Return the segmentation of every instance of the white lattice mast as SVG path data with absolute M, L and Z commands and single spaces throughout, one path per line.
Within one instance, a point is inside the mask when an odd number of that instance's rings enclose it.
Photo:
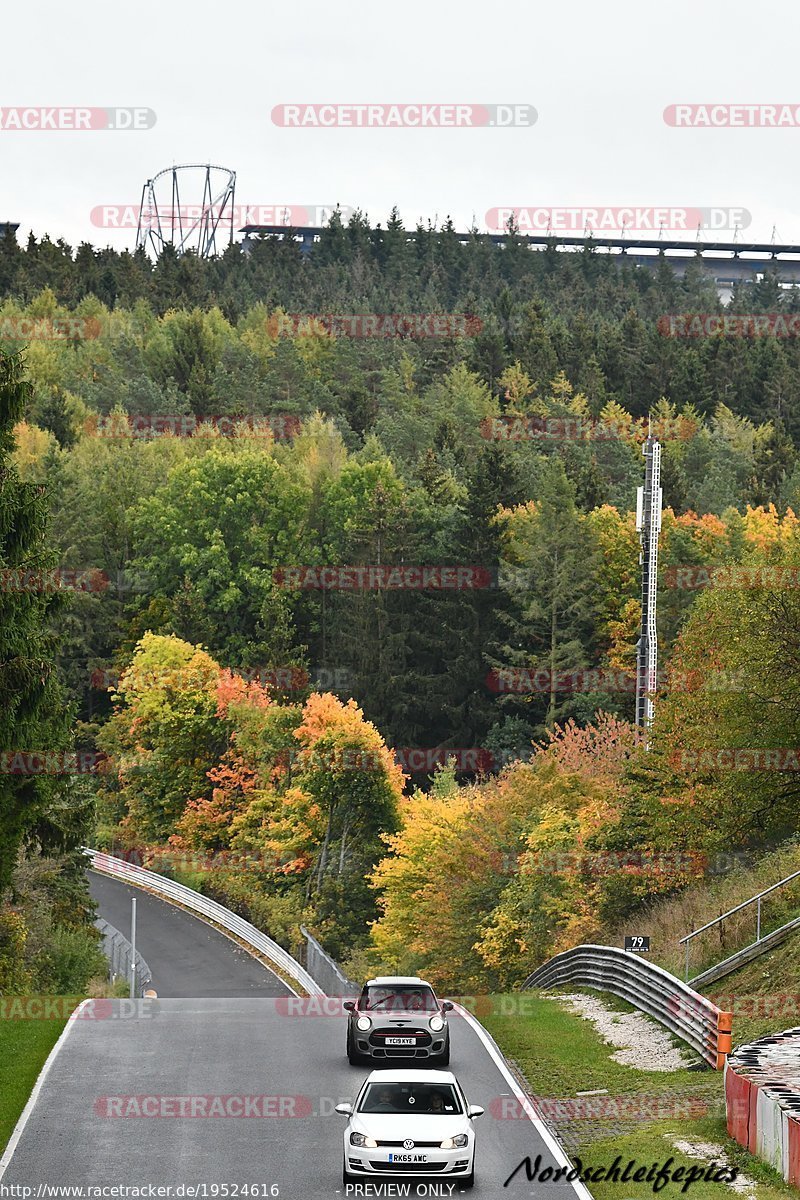
M 654 708 L 653 696 L 657 686 L 658 649 L 656 620 L 657 614 L 658 545 L 661 525 L 662 491 L 660 484 L 661 444 L 649 434 L 642 451 L 645 461 L 645 485 L 637 489 L 637 530 L 640 534 L 641 598 L 641 628 L 637 648 L 636 723 L 646 730 L 652 723 Z

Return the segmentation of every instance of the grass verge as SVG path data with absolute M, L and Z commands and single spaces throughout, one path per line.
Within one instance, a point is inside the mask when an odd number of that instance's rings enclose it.
M 665 1072 L 647 1071 L 614 1062 L 614 1047 L 602 1041 L 591 1022 L 569 1011 L 552 995 L 527 992 L 494 997 L 476 1014 L 497 1041 L 524 1086 L 556 1132 L 573 1160 L 579 1156 L 585 1168 L 609 1167 L 619 1155 L 623 1171 L 629 1160 L 646 1167 L 673 1159 L 670 1169 L 710 1166 L 711 1159 L 694 1159 L 674 1148 L 674 1141 L 713 1143 L 723 1148 L 728 1161 L 755 1183 L 745 1195 L 753 1200 L 784 1200 L 796 1194 L 775 1171 L 745 1151 L 726 1134 L 722 1072 L 684 1069 Z M 696 1181 L 683 1193 L 683 1180 L 668 1183 L 656 1193 L 665 1200 L 686 1196 L 693 1200 L 730 1200 L 737 1195 L 728 1183 Z M 588 1187 L 597 1200 L 642 1200 L 655 1194 L 652 1182 L 592 1182 Z M 604 1005 L 617 1011 L 632 1011 L 625 1003 L 603 993 Z M 591 1097 L 580 1097 L 579 1092 L 603 1092 Z
M 63 1018 L 50 1019 L 10 1020 L 0 1021 L 0 1061 L 5 1065 L 0 1075 L 0 1153 L 4 1150 L 44 1063 L 66 1023 Z

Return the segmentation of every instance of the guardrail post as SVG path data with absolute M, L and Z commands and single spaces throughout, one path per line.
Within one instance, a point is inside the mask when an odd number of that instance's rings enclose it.
M 721 1071 L 724 1067 L 727 1055 L 731 1052 L 732 1044 L 732 1012 L 719 1011 L 717 1019 L 717 1054 L 716 1069 Z
M 131 897 L 131 942 L 130 983 L 130 999 L 135 998 L 136 990 L 136 897 Z
M 757 903 L 757 925 L 756 940 L 757 942 L 761 940 L 761 896 L 759 895 Z
M 689 978 L 689 962 L 690 946 L 690 942 L 687 940 L 685 944 L 685 982 L 689 983 L 688 982 Z

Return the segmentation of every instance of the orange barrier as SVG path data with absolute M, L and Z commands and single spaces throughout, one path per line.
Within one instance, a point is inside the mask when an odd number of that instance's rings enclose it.
M 732 1048 L 732 1026 L 733 1012 L 719 1011 L 717 1015 L 717 1029 L 716 1050 L 717 1054 L 716 1069 L 720 1070 L 724 1069 L 726 1059 Z

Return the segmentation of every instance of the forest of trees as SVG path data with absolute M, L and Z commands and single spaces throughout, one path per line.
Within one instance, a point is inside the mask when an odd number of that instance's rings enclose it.
M 74 849 L 83 840 L 221 859 L 199 882 L 290 945 L 303 919 L 335 953 L 359 964 L 425 970 L 444 987 L 513 985 L 543 958 L 699 876 L 723 843 L 755 852 L 797 831 L 791 770 L 730 771 L 713 756 L 718 749 L 791 747 L 797 587 L 790 586 L 800 555 L 800 351 L 792 338 L 665 338 L 663 314 L 720 311 L 714 287 L 695 263 L 677 280 L 665 263 L 652 273 L 595 255 L 457 241 L 450 227 L 405 233 L 394 214 L 384 230 L 356 215 L 345 227 L 335 218 L 307 260 L 293 243 L 268 239 L 208 262 L 54 244 L 0 239 L 0 679 L 4 752 L 85 753 L 96 773 L 0 774 L 0 975 L 34 971 L 37 958 L 24 944 L 42 902 L 22 904 L 22 880 L 61 861 L 80 924 L 88 912 Z M 648 423 L 663 444 L 660 641 L 664 671 L 651 750 L 644 752 L 631 723 L 639 588 L 635 502 Z M 331 314 L 468 314 L 450 336 L 353 337 L 329 329 Z M 768 276 L 733 295 L 733 312 L 797 312 L 800 298 Z M 597 854 L 626 865 L 600 873 L 591 866 Z M 427 567 L 428 586 L 387 584 L 417 577 Z

